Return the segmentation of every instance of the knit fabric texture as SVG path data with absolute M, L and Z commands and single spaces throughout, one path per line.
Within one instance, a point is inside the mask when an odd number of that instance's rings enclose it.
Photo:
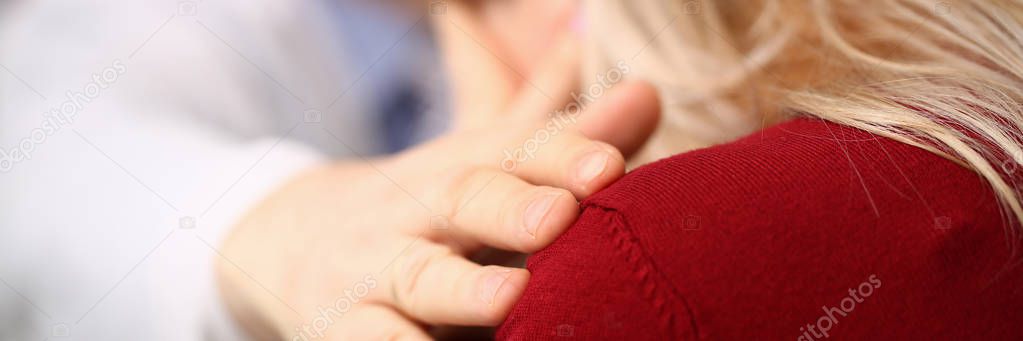
M 783 339 L 793 340 L 850 339 L 1023 339 L 1023 277 L 1011 231 L 1019 228 L 1002 208 L 990 188 L 976 173 L 930 152 L 863 131 L 817 120 L 796 119 L 753 134 L 735 142 L 686 153 L 643 166 L 583 202 L 581 218 L 553 244 L 532 256 L 526 265 L 532 275 L 525 293 L 496 334 L 499 340 L 637 340 L 670 339 L 684 340 Z

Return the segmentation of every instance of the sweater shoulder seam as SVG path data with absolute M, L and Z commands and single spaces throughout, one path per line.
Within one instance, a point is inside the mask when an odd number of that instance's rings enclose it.
M 590 202 L 583 204 L 583 209 L 596 209 L 611 215 L 612 223 L 609 229 L 616 251 L 621 252 L 630 265 L 630 275 L 640 283 L 643 297 L 657 311 L 659 325 L 667 331 L 688 334 L 688 339 L 697 340 L 699 334 L 695 316 L 689 301 L 681 292 L 677 286 L 673 285 L 646 248 L 639 241 L 625 215 L 617 209 L 594 203 Z M 670 311 L 667 296 L 682 303 L 685 308 L 684 317 Z M 662 292 L 668 295 L 657 295 Z M 685 331 L 688 324 L 688 333 Z

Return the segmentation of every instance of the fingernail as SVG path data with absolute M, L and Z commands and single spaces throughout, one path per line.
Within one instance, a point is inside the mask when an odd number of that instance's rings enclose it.
M 536 238 L 536 233 L 545 217 L 555 201 L 560 195 L 558 192 L 553 194 L 546 194 L 533 200 L 526 208 L 524 216 L 524 224 L 527 233 L 534 238 Z
M 606 167 L 608 160 L 608 153 L 601 151 L 595 151 L 585 156 L 579 164 L 576 174 L 577 179 L 581 185 L 587 185 L 603 172 Z
M 494 271 L 485 278 L 480 293 L 480 298 L 489 305 L 493 305 L 498 291 L 501 287 L 511 275 L 512 270 L 499 269 L 499 270 Z

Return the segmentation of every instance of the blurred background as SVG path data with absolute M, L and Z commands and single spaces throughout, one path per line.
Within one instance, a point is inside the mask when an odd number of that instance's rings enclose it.
M 0 340 L 105 339 L 163 339 L 234 338 L 215 324 L 231 324 L 217 301 L 210 264 L 225 228 L 251 203 L 299 167 L 326 158 L 364 158 L 396 151 L 440 133 L 447 125 L 445 82 L 429 32 L 428 15 L 445 11 L 442 2 L 331 0 L 193 0 L 0 0 L 0 336 Z

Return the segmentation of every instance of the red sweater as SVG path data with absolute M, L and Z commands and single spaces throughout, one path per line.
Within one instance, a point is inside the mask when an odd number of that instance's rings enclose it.
M 992 191 L 977 174 L 926 151 L 851 128 L 801 118 L 754 134 L 737 142 L 682 154 L 642 167 L 584 202 L 581 219 L 552 245 L 531 257 L 527 266 L 532 275 L 524 295 L 497 333 L 498 339 L 521 340 L 574 338 L 628 340 L 661 339 L 703 340 L 756 339 L 818 340 L 823 339 L 1023 339 L 1023 275 L 1006 233 L 1017 226 L 1001 212 Z

